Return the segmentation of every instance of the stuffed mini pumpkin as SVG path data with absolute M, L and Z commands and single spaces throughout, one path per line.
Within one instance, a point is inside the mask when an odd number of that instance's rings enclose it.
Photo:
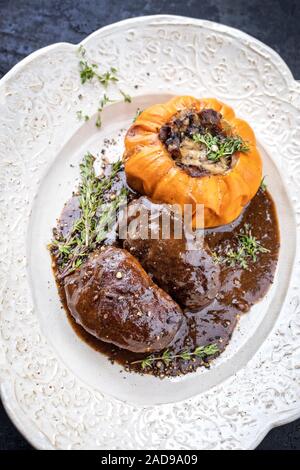
M 192 204 L 194 217 L 193 224 L 196 229 L 196 204 L 204 204 L 204 219 L 205 227 L 212 227 L 230 223 L 239 216 L 243 208 L 253 197 L 259 188 L 262 176 L 262 162 L 257 148 L 254 132 L 246 122 L 236 117 L 232 108 L 215 99 L 198 99 L 188 96 L 177 96 L 166 103 L 152 106 L 142 112 L 129 129 L 125 138 L 124 164 L 128 183 L 133 189 L 148 196 L 152 201 L 170 204 L 178 204 L 183 208 L 184 204 Z

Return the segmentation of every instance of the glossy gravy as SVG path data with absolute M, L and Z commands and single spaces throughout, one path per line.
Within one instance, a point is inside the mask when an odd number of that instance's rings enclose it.
M 218 345 L 220 355 L 228 343 L 240 316 L 245 313 L 264 296 L 272 283 L 277 263 L 280 243 L 278 224 L 274 203 L 268 191 L 260 189 L 238 219 L 231 224 L 214 229 L 205 230 L 205 239 L 212 251 L 218 250 L 218 254 L 225 253 L 228 249 L 236 247 L 236 239 L 237 235 L 247 222 L 251 227 L 252 233 L 263 245 L 269 251 L 259 254 L 256 262 L 250 260 L 246 270 L 237 266 L 231 267 L 225 264 L 221 266 L 221 289 L 216 298 L 211 304 L 196 312 L 184 311 L 184 323 L 168 349 L 173 355 L 185 350 L 192 351 L 198 346 L 214 343 Z M 209 367 L 210 358 L 206 360 L 195 358 L 188 360 L 174 359 L 168 367 L 161 361 L 156 361 L 151 368 L 142 369 L 140 364 L 131 364 L 137 360 L 142 359 L 148 355 L 133 353 L 101 341 L 92 336 L 76 323 L 70 313 L 66 304 L 63 281 L 58 278 L 56 261 L 53 257 L 55 275 L 61 300 L 70 322 L 73 328 L 80 338 L 96 350 L 107 356 L 110 361 L 119 363 L 127 370 L 152 374 L 160 377 L 180 375 L 193 371 L 200 366 Z M 78 217 L 79 211 L 78 199 L 76 195 L 66 204 L 57 227 L 67 232 Z M 113 243 L 118 244 L 117 239 Z

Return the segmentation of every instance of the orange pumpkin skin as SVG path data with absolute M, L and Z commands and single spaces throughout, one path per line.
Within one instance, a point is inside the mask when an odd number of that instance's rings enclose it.
M 232 108 L 214 98 L 204 99 L 196 99 L 190 96 L 177 96 L 166 103 L 152 106 L 142 112 L 128 131 L 125 138 L 125 152 L 123 157 L 128 184 L 135 190 L 148 196 L 152 201 L 170 204 L 178 204 L 183 208 L 184 204 L 192 204 L 194 228 L 198 228 L 196 220 L 196 204 L 204 204 L 204 227 L 213 227 L 230 223 L 239 216 L 243 208 L 253 197 L 259 188 L 262 176 L 262 163 L 260 155 L 256 147 L 256 141 L 254 133 L 250 126 L 243 120 L 236 117 Z M 224 120 L 228 122 L 234 135 L 239 135 L 248 145 L 250 149 L 246 152 L 236 152 L 235 157 L 235 163 L 225 174 L 192 177 L 176 164 L 159 138 L 159 130 L 165 124 L 178 112 L 185 109 L 192 109 L 198 112 L 205 108 L 210 108 L 221 113 Z

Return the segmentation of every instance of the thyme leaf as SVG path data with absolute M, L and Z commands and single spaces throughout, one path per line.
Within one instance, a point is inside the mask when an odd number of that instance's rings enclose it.
M 97 128 L 101 128 L 102 124 L 101 114 L 99 112 L 95 123 L 95 124 Z
M 84 58 L 86 54 L 86 50 L 82 44 L 81 44 L 78 49 L 77 51 L 79 56 L 83 58 Z
M 142 369 L 144 369 L 148 367 L 152 367 L 155 363 L 159 361 L 163 362 L 165 366 L 169 366 L 171 362 L 177 359 L 181 359 L 185 361 L 190 360 L 195 357 L 203 359 L 216 354 L 220 350 L 216 344 L 209 344 L 205 346 L 200 346 L 196 347 L 193 351 L 184 350 L 177 354 L 172 354 L 168 348 L 159 356 L 151 355 L 141 360 L 131 362 L 131 365 L 140 364 Z

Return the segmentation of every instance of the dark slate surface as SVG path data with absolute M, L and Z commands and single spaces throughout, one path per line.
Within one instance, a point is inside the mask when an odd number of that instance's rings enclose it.
M 280 54 L 289 66 L 296 79 L 300 79 L 300 56 L 299 52 L 300 36 L 300 2 L 296 0 L 254 0 L 250 1 L 230 0 L 175 0 L 134 0 L 107 1 L 97 0 L 58 1 L 48 0 L 0 0 L 0 77 L 25 56 L 38 49 L 52 43 L 62 41 L 77 43 L 89 34 L 102 26 L 130 17 L 163 13 L 183 15 L 220 22 L 240 29 L 256 37 L 270 46 Z M 267 450 L 272 449 L 300 449 L 300 420 L 272 430 L 258 448 Z M 0 411 L 0 449 L 31 449 L 31 447 L 17 431 L 1 406 Z

